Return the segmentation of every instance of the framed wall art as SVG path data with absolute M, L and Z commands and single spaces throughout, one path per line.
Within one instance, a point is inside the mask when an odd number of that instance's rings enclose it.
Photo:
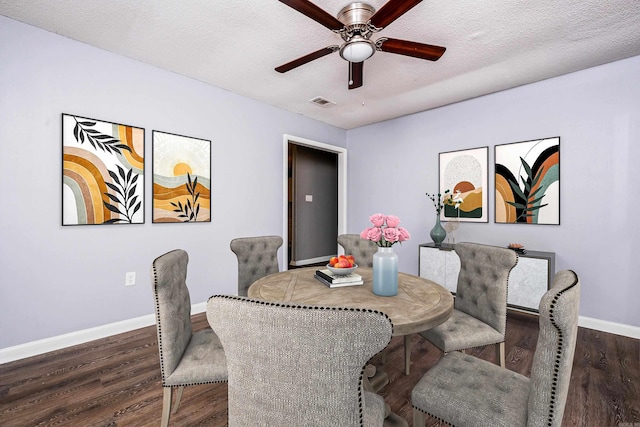
M 153 223 L 204 222 L 211 222 L 211 141 L 168 133 L 153 130 Z
M 488 206 L 487 197 L 488 175 L 488 147 L 480 147 L 478 148 L 441 153 L 439 153 L 439 187 L 441 195 L 449 189 L 451 203 L 445 205 L 441 212 L 441 220 L 458 220 L 462 222 L 488 222 Z
M 495 223 L 501 223 L 547 224 L 554 225 L 560 225 L 560 136 L 542 139 L 505 144 L 495 146 Z
M 62 113 L 62 144 L 63 148 L 62 183 L 62 225 L 125 224 L 144 224 L 144 129 L 131 126 L 93 119 Z

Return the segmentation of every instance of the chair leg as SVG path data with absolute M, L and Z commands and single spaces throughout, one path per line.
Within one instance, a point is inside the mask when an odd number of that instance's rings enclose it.
M 506 368 L 506 363 L 505 346 L 505 342 L 501 342 L 501 343 L 496 344 L 496 359 L 502 368 Z
M 381 353 L 381 362 L 382 364 L 386 364 L 387 358 L 387 348 L 385 348 Z
M 176 414 L 180 406 L 181 400 L 183 394 L 184 388 L 184 386 L 180 386 L 178 390 L 178 392 L 175 403 L 173 413 Z
M 404 335 L 404 344 L 405 366 L 405 375 L 409 375 L 410 373 L 410 366 L 411 344 L 411 335 Z
M 169 422 L 171 408 L 172 396 L 172 387 L 163 387 L 163 406 L 161 423 L 161 427 L 167 427 Z
M 413 426 L 416 427 L 424 427 L 425 425 L 426 420 L 425 413 L 417 409 L 413 408 Z

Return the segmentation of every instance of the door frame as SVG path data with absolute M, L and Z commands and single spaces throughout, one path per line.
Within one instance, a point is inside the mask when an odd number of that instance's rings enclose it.
M 347 148 L 336 146 L 312 140 L 287 134 L 283 134 L 283 139 L 283 241 L 283 254 L 281 258 L 281 263 L 280 270 L 284 271 L 288 270 L 288 265 L 286 253 L 286 245 L 288 240 L 288 145 L 291 143 L 329 152 L 336 153 L 338 158 L 338 213 L 337 217 L 338 223 L 338 234 L 342 234 L 346 232 L 347 192 Z

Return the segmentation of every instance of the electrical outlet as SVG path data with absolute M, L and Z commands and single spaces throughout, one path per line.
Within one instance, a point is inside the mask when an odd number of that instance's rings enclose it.
M 136 273 L 134 272 L 127 272 L 125 278 L 125 286 L 133 286 L 135 285 L 136 277 Z

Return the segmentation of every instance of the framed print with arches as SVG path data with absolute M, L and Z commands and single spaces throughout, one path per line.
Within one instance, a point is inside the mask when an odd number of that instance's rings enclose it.
M 488 206 L 487 197 L 488 175 L 488 147 L 480 147 L 478 148 L 439 153 L 439 185 L 440 193 L 444 195 L 446 190 L 450 190 L 446 197 L 449 201 L 441 211 L 441 220 L 446 221 L 475 222 L 488 222 Z

